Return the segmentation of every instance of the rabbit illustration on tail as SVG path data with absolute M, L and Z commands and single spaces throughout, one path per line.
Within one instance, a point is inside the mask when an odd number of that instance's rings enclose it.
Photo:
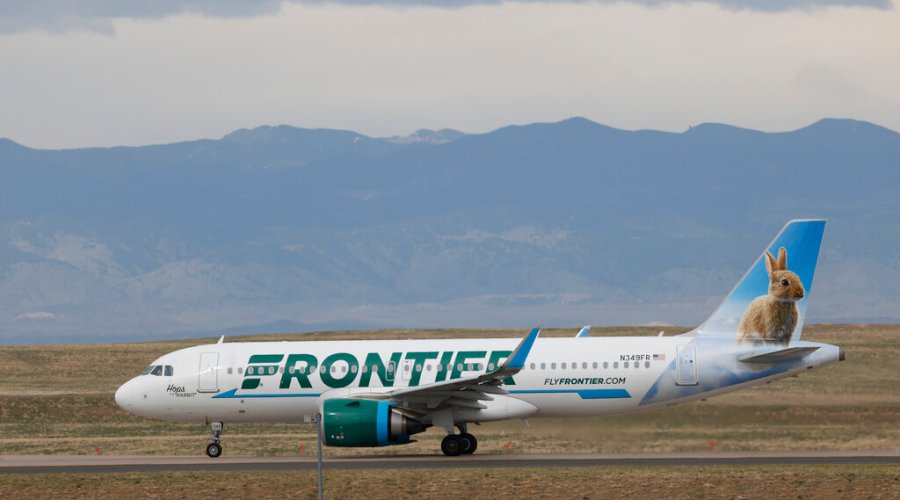
M 797 325 L 799 316 L 797 302 L 804 297 L 804 287 L 799 277 L 794 272 L 787 270 L 787 253 L 784 247 L 779 250 L 777 260 L 769 251 L 765 251 L 765 263 L 769 278 L 768 294 L 758 297 L 751 302 L 742 316 L 737 332 L 737 341 L 773 341 L 788 342 Z

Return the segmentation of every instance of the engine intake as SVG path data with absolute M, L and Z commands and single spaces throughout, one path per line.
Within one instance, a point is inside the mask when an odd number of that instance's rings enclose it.
M 373 447 L 409 443 L 409 436 L 424 431 L 427 427 L 420 422 L 404 415 L 389 402 L 358 399 L 331 399 L 324 402 L 322 419 L 324 443 L 329 446 L 352 447 Z

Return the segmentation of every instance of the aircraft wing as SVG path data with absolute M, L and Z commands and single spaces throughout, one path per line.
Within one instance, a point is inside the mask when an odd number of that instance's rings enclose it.
M 442 407 L 462 407 L 476 409 L 487 408 L 478 401 L 492 401 L 491 394 L 504 395 L 508 392 L 500 387 L 505 379 L 519 372 L 523 367 L 531 349 L 540 332 L 540 328 L 535 327 L 527 336 L 523 338 L 515 349 L 503 363 L 492 371 L 468 377 L 413 387 L 398 388 L 392 391 L 362 394 L 356 393 L 352 397 L 358 398 L 389 400 L 397 404 L 398 408 L 421 414 L 428 413 Z

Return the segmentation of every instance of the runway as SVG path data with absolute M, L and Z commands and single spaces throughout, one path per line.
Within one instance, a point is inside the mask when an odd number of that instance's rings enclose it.
M 397 469 L 546 467 L 577 467 L 632 466 L 660 467 L 684 465 L 721 466 L 795 464 L 900 464 L 900 450 L 883 451 L 841 451 L 642 453 L 558 454 L 492 454 L 451 457 L 432 455 L 413 455 L 326 457 L 324 462 L 325 470 Z M 222 457 L 215 459 L 196 456 L 46 456 L 0 455 L 0 474 L 98 473 L 216 471 L 314 471 L 317 463 L 314 457 Z

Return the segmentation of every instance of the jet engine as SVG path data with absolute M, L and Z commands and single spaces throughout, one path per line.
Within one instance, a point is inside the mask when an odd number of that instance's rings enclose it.
M 352 447 L 368 447 L 404 444 L 409 442 L 409 436 L 425 431 L 427 426 L 416 420 L 408 417 L 401 412 L 390 402 L 359 399 L 332 399 L 324 401 L 322 417 L 324 443 L 329 446 Z

